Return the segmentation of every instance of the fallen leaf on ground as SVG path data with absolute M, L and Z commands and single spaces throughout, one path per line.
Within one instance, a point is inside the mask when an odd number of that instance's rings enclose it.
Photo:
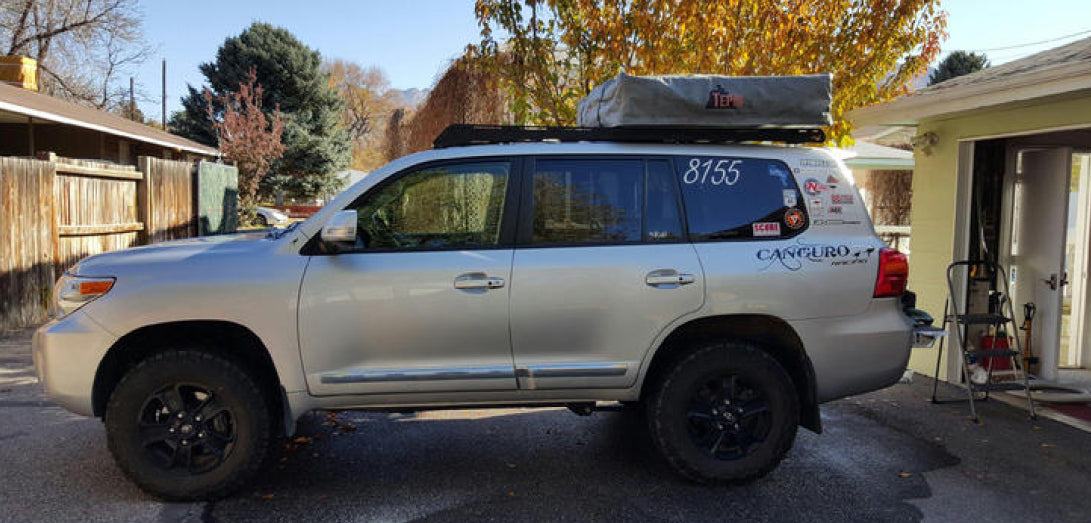
M 1041 447 L 1046 448 L 1054 448 L 1055 446 L 1055 445 L 1048 443 L 1041 443 Z
M 271 493 L 270 494 L 266 494 L 261 496 L 261 499 L 266 500 L 271 500 L 275 498 L 275 494 Z
M 300 436 L 293 439 L 293 443 L 298 444 L 308 444 L 312 442 L 311 438 L 303 436 Z
M 901 478 L 909 478 L 913 476 L 913 474 L 908 472 L 899 472 L 898 475 Z

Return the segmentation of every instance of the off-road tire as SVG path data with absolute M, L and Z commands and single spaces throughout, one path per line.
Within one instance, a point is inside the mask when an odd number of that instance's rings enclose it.
M 104 419 L 109 448 L 118 465 L 127 476 L 143 490 L 157 497 L 171 501 L 213 500 L 227 496 L 247 484 L 261 469 L 268 454 L 272 438 L 272 423 L 268 405 L 254 379 L 236 363 L 201 350 L 183 349 L 158 353 L 139 363 L 125 374 L 111 394 Z M 229 409 L 235 438 L 220 461 L 207 471 L 196 472 L 160 468 L 141 444 L 138 426 L 147 411 L 150 398 L 163 389 L 177 383 L 195 384 L 206 388 Z
M 799 423 L 799 400 L 790 376 L 774 358 L 753 344 L 727 341 L 701 345 L 680 360 L 655 383 L 647 401 L 647 415 L 651 439 L 669 466 L 682 476 L 694 482 L 710 484 L 741 484 L 760 478 L 774 469 L 792 447 Z M 689 411 L 692 399 L 701 385 L 717 377 L 732 374 L 746 380 L 768 399 L 768 421 L 764 422 L 768 432 L 764 440 L 750 447 L 751 451 L 743 456 L 730 460 L 720 459 L 699 448 L 689 432 Z

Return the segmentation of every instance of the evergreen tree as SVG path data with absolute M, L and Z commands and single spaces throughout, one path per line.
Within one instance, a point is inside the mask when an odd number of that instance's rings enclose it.
M 954 51 L 941 61 L 935 70 L 931 74 L 929 78 L 929 85 L 934 85 L 953 78 L 975 72 L 989 67 L 989 61 L 984 53 L 979 54 L 965 51 Z
M 281 190 L 300 195 L 309 196 L 337 192 L 342 181 L 334 175 L 350 163 L 352 149 L 351 138 L 341 125 L 341 113 L 344 103 L 321 69 L 322 60 L 319 53 L 303 44 L 285 29 L 256 21 L 240 34 L 226 39 L 217 52 L 215 61 L 201 65 L 200 69 L 215 100 L 215 113 L 222 115 L 221 101 L 226 94 L 236 92 L 253 69 L 263 89 L 261 105 L 268 115 L 278 106 L 285 122 L 281 141 L 285 147 L 284 156 L 274 163 L 268 176 L 262 179 L 261 188 L 264 193 Z M 189 85 L 188 93 L 182 100 L 183 110 L 173 115 L 170 122 L 171 131 L 199 142 L 216 146 L 216 135 L 209 117 L 203 91 Z

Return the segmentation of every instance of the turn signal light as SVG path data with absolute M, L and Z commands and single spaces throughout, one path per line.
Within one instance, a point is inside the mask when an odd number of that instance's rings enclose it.
M 873 296 L 877 298 L 886 297 L 899 297 L 906 291 L 909 269 L 908 262 L 906 255 L 894 249 L 886 248 L 880 250 L 878 274 Z

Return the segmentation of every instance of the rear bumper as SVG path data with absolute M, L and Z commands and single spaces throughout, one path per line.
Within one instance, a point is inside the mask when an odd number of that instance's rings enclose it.
M 901 303 L 896 299 L 875 299 L 864 314 L 791 322 L 802 340 L 814 367 L 818 402 L 825 402 L 851 395 L 880 389 L 897 382 L 905 371 L 915 337 L 914 325 L 902 312 Z
M 95 375 L 102 359 L 117 338 L 101 327 L 80 310 L 42 326 L 33 335 L 33 358 L 37 374 L 50 400 L 75 413 L 88 416 L 93 415 L 92 394 Z

